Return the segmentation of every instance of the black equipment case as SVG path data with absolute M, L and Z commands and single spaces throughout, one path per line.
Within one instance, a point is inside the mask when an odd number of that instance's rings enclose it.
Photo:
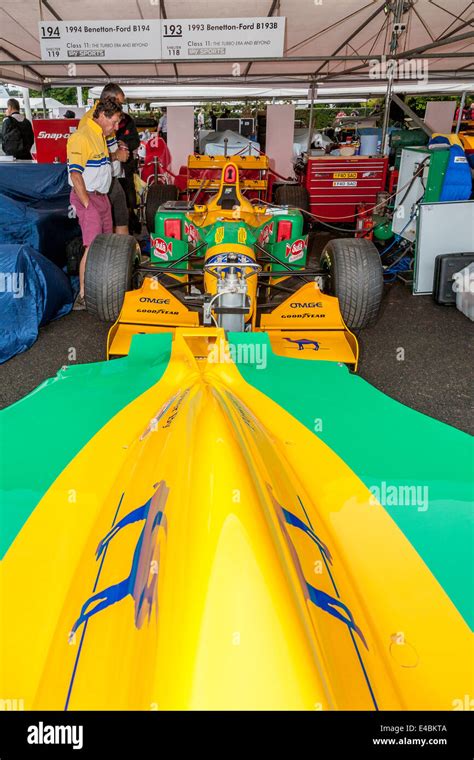
M 455 253 L 438 255 L 435 260 L 435 264 L 433 290 L 433 297 L 438 304 L 445 305 L 456 305 L 456 293 L 453 289 L 453 278 L 456 273 L 460 271 L 474 260 L 474 252 L 466 252 L 464 253 Z

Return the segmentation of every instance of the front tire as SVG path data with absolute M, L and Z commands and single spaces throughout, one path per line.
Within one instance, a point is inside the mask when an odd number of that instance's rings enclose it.
M 375 322 L 377 318 L 383 293 L 383 271 L 379 253 L 376 247 L 372 242 L 362 238 L 347 239 L 333 239 L 326 245 L 321 255 L 320 262 L 320 267 L 329 274 L 328 287 L 324 291 L 338 297 L 340 309 L 346 326 L 353 331 L 369 326 Z
M 94 240 L 89 248 L 86 264 L 85 275 L 85 300 L 87 311 L 102 321 L 114 321 L 118 318 L 126 292 L 132 289 L 132 281 L 135 268 L 140 262 L 140 250 L 136 240 L 131 236 L 112 234 L 99 234 Z

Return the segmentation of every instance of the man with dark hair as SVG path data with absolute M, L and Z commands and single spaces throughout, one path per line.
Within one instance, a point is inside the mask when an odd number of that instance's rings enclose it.
M 32 160 L 31 151 L 34 141 L 34 136 L 32 126 L 30 122 L 24 115 L 20 114 L 20 104 L 15 98 L 10 98 L 7 102 L 6 117 L 3 122 L 1 135 L 2 147 L 5 155 L 12 156 L 19 160 Z
M 68 172 L 69 183 L 72 187 L 71 196 L 71 204 L 75 209 L 81 229 L 85 250 L 80 266 L 80 291 L 75 304 L 74 309 L 84 309 L 84 276 L 88 250 L 91 243 L 98 234 L 113 232 L 113 226 L 110 202 L 108 196 L 112 179 L 111 161 L 106 140 L 108 136 L 114 134 L 119 125 L 122 113 L 122 107 L 112 99 L 99 100 L 93 111 L 92 116 L 79 125 L 78 130 L 70 135 L 67 142 Z M 118 160 L 125 160 L 127 152 L 118 147 Z
M 108 83 L 103 89 L 101 93 L 100 100 L 95 101 L 94 106 L 84 114 L 79 123 L 79 128 L 83 126 L 87 121 L 87 120 L 92 118 L 95 109 L 100 101 L 107 99 L 111 99 L 118 103 L 121 107 L 125 102 L 125 95 L 122 89 L 119 85 L 112 83 Z M 115 155 L 119 147 L 116 138 L 115 131 L 113 133 L 107 136 L 106 140 L 111 160 L 116 160 Z
M 114 83 L 108 83 L 103 89 L 100 98 L 103 99 L 108 97 L 114 99 L 122 104 L 124 103 L 126 98 L 123 90 L 118 84 Z
M 112 208 L 112 215 L 114 227 L 114 231 L 118 234 L 129 235 L 129 214 L 125 192 L 117 179 L 122 173 L 119 162 L 126 162 L 129 158 L 129 153 L 127 145 L 123 142 L 118 142 L 115 131 L 106 137 L 106 141 L 109 153 L 112 163 L 112 180 L 109 192 L 109 198 Z M 112 100 L 122 107 L 125 102 L 125 95 L 121 87 L 114 83 L 109 83 L 103 89 L 101 93 L 100 100 L 95 102 L 94 107 L 85 113 L 80 122 L 79 127 L 83 126 L 86 122 L 92 118 L 94 111 L 98 103 L 106 99 Z
M 141 233 L 141 224 L 136 213 L 137 204 L 135 184 L 135 174 L 138 174 L 138 162 L 136 156 L 137 150 L 140 145 L 140 138 L 135 121 L 130 114 L 123 112 L 122 117 L 116 135 L 119 145 L 125 145 L 129 151 L 129 157 L 127 161 L 121 163 L 122 171 L 118 179 L 125 193 L 129 216 L 128 227 L 131 232 Z

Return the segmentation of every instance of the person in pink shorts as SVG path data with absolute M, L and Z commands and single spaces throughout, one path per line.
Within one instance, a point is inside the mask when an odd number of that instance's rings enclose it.
M 85 309 L 84 292 L 84 276 L 89 246 L 98 234 L 113 232 L 113 226 L 110 202 L 107 196 L 112 180 L 112 167 L 106 137 L 116 131 L 122 115 L 122 107 L 110 97 L 99 101 L 91 118 L 69 137 L 67 145 L 68 169 L 68 177 L 71 188 L 71 204 L 75 210 L 81 229 L 85 249 L 80 266 L 80 291 L 73 308 Z M 116 158 L 122 161 L 127 159 L 128 151 L 119 147 Z

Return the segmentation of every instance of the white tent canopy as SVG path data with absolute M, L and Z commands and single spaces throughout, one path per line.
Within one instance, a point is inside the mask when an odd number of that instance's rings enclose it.
M 389 54 L 394 17 L 388 10 L 396 5 L 392 0 L 345 0 L 317 2 L 306 0 L 241 0 L 238 5 L 228 0 L 162 0 L 152 3 L 145 0 L 102 0 L 101 4 L 93 0 L 29 0 L 0 0 L 2 39 L 0 46 L 0 79 L 28 86 L 92 84 L 114 81 L 124 84 L 206 85 L 211 83 L 225 85 L 227 89 L 252 84 L 257 86 L 306 85 L 316 82 L 320 91 L 334 85 L 371 84 L 369 73 L 371 59 Z M 80 62 L 71 72 L 70 61 L 41 61 L 37 21 L 123 20 L 229 18 L 237 15 L 243 18 L 286 16 L 284 57 L 243 62 L 237 76 L 229 60 L 205 61 L 128 61 Z M 473 4 L 464 0 L 447 0 L 443 3 L 432 0 L 405 0 L 404 29 L 399 37 L 397 56 L 420 57 L 427 62 L 429 83 L 470 82 L 473 77 Z
M 159 101 L 154 106 L 169 104 L 196 104 L 230 99 L 234 100 L 285 100 L 290 99 L 302 104 L 309 103 L 308 88 L 275 88 L 235 87 L 230 90 L 228 87 L 200 87 L 184 86 L 124 86 L 124 92 L 129 102 Z M 316 102 L 342 102 L 363 101 L 371 98 L 385 95 L 386 85 L 378 85 L 345 87 L 323 87 L 315 96 Z M 474 78 L 471 82 L 456 83 L 420 84 L 408 83 L 395 85 L 394 92 L 401 94 L 457 94 L 474 89 Z M 103 86 L 96 86 L 89 91 L 90 97 L 99 98 Z

